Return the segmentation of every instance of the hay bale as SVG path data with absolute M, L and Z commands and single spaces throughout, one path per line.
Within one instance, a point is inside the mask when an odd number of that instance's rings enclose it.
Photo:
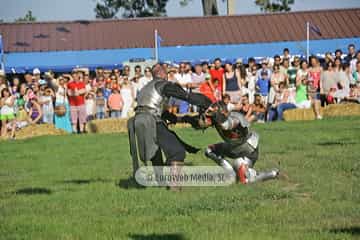
M 322 116 L 326 117 L 345 116 L 360 116 L 360 104 L 348 103 L 350 104 L 334 104 L 326 106 L 325 108 L 321 108 L 320 112 Z M 307 120 L 313 120 L 315 119 L 315 115 L 312 108 L 310 109 L 293 109 L 285 111 L 283 115 L 285 121 Z
M 328 117 L 341 116 L 360 116 L 360 104 L 350 103 L 346 104 L 336 104 L 328 105 L 325 109 L 324 116 Z
M 310 120 L 314 120 L 315 118 L 315 114 L 312 108 L 308 109 L 292 109 L 284 111 L 283 116 L 284 120 L 287 121 L 295 121 Z M 324 108 L 321 108 L 320 111 L 323 116 L 324 110 Z
M 122 133 L 127 132 L 127 119 L 122 119 L 110 118 L 108 119 L 94 120 L 87 123 L 87 131 L 91 133 Z
M 64 135 L 68 134 L 67 132 L 61 129 L 56 129 L 54 125 L 52 124 L 36 124 L 34 125 L 30 125 L 23 128 L 16 132 L 16 139 L 25 139 L 39 136 L 52 135 Z

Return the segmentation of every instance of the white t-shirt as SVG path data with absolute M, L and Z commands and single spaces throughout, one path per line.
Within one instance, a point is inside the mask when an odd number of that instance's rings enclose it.
M 189 73 L 185 73 L 183 74 L 177 73 L 176 75 L 175 73 L 175 78 L 176 78 L 178 83 L 181 85 L 183 85 L 188 84 L 192 82 L 191 75 Z M 185 87 L 182 88 L 185 90 L 187 90 L 187 88 Z
M 87 115 L 94 115 L 95 113 L 95 100 L 93 99 L 86 99 L 85 101 L 86 111 Z
M 56 102 L 59 103 L 64 104 L 68 102 L 68 98 L 65 94 L 65 88 L 60 86 L 59 87 L 56 93 Z
M 138 90 L 140 90 L 148 83 L 154 78 L 151 77 L 149 78 L 145 76 L 144 76 L 140 78 L 139 81 L 140 89 Z

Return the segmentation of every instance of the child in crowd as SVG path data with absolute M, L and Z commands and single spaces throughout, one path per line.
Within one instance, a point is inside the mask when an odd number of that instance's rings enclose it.
M 121 95 L 118 88 L 117 87 L 113 87 L 112 93 L 109 97 L 108 104 L 111 118 L 120 118 L 121 116 L 121 111 L 123 107 L 124 103 Z
M 103 95 L 103 90 L 100 88 L 98 88 L 96 92 L 96 97 L 95 101 L 96 107 L 96 118 L 99 119 L 104 119 L 105 117 L 105 106 L 106 104 L 105 99 Z
M 264 103 L 268 103 L 268 97 L 270 86 L 270 79 L 267 71 L 261 71 L 261 76 L 256 83 L 256 88 L 262 99 Z
M 53 98 L 55 95 L 52 89 L 47 87 L 44 91 L 43 93 L 44 94 L 40 96 L 39 101 L 40 99 L 40 104 L 42 105 L 43 119 L 42 118 L 43 123 L 52 124 L 53 124 L 54 119 L 54 115 Z
M 110 82 L 106 82 L 105 87 L 103 90 L 103 94 L 105 101 L 105 106 L 107 106 L 108 101 L 109 97 L 112 92 L 111 85 L 111 79 Z M 108 111 L 107 107 L 105 110 L 105 116 L 107 117 L 111 114 Z
M 89 91 L 85 96 L 85 102 L 87 117 L 87 121 L 90 121 L 95 119 L 96 106 L 95 93 L 93 91 Z
M 8 134 L 7 130 L 8 128 L 7 124 L 10 124 L 11 129 L 11 133 L 10 137 L 11 139 L 15 137 L 15 126 L 16 128 L 15 121 L 14 109 L 15 101 L 15 96 L 11 95 L 11 94 L 8 88 L 3 88 L 1 92 L 1 96 L 0 105 L 1 108 L 0 113 L 0 119 L 2 123 L 1 132 L 1 136 L 5 138 Z

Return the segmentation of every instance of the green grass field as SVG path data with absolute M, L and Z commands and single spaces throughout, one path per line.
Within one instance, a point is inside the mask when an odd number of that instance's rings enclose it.
M 131 173 L 131 162 L 128 150 L 128 140 L 126 134 L 63 136 L 42 137 L 33 139 L 0 143 L 0 239 L 139 239 L 323 239 L 360 239 L 360 118 L 338 118 L 319 121 L 265 124 L 253 126 L 261 135 L 260 158 L 256 165 L 257 169 L 276 167 L 280 164 L 280 168 L 285 176 L 279 180 L 247 185 L 234 184 L 228 187 L 196 187 L 186 188 L 181 192 L 168 191 L 164 188 L 137 188 L 128 180 Z M 215 131 L 196 132 L 190 129 L 175 129 L 183 139 L 201 148 L 219 140 Z M 214 165 L 201 153 L 194 155 L 188 155 L 186 161 L 193 165 Z

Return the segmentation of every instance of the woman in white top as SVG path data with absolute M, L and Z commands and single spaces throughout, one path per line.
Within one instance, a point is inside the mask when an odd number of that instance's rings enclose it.
M 1 135 L 2 137 L 6 137 L 8 133 L 7 134 L 8 125 L 6 124 L 9 124 L 11 128 L 11 138 L 14 138 L 15 134 L 15 127 L 16 129 L 14 110 L 15 96 L 12 96 L 8 88 L 4 88 L 1 92 L 1 96 L 0 107 L 1 107 L 0 114 L 0 119 L 2 123 L 1 131 Z
M 66 111 L 65 115 L 61 116 L 55 115 L 54 120 L 55 118 L 55 127 L 61 129 L 62 129 L 70 133 L 72 133 L 72 128 L 70 120 L 70 109 L 67 96 L 67 89 L 65 80 L 62 76 L 58 78 L 57 82 L 58 88 L 56 92 L 56 96 L 55 107 L 61 105 L 65 106 Z
M 134 100 L 134 95 L 133 88 L 130 82 L 127 77 L 124 77 L 124 79 L 121 88 L 120 93 L 123 99 L 124 103 L 121 114 L 121 118 L 125 118 L 129 117 L 129 113 L 133 104 Z

